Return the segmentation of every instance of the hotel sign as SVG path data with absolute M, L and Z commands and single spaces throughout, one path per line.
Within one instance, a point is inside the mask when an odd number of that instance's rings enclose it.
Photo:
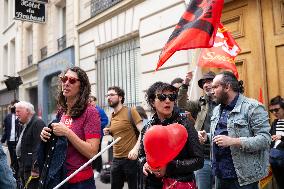
M 15 19 L 26 21 L 42 23 L 46 22 L 45 21 L 45 6 L 44 2 L 48 2 L 46 1 L 41 1 L 41 2 L 29 0 L 15 0 Z

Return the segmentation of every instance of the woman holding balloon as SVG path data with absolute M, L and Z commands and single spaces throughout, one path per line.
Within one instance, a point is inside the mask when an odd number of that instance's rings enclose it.
M 194 174 L 193 172 L 203 167 L 203 151 L 198 139 L 198 134 L 194 127 L 193 122 L 189 121 L 186 117 L 181 115 L 178 109 L 174 108 L 176 99 L 177 99 L 176 89 L 169 84 L 161 82 L 155 82 L 147 91 L 146 96 L 146 100 L 154 112 L 152 119 L 145 125 L 141 133 L 142 135 L 139 154 L 139 161 L 143 170 L 144 175 L 146 176 L 143 183 L 139 183 L 139 188 L 152 189 L 173 189 L 196 188 Z

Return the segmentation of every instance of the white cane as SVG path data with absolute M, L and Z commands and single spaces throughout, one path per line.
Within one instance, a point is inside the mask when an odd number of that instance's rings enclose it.
M 59 189 L 59 187 L 60 187 L 64 184 L 74 176 L 80 171 L 83 169 L 99 156 L 103 153 L 108 149 L 111 147 L 121 139 L 121 137 L 119 137 L 110 144 L 103 149 L 97 154 L 87 162 L 74 172 L 65 179 L 55 187 L 52 189 Z

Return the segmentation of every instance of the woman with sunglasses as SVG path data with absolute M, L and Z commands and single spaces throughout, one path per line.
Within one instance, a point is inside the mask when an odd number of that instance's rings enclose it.
M 180 114 L 178 108 L 174 108 L 177 97 L 176 90 L 173 86 L 167 83 L 160 82 L 156 82 L 147 90 L 146 95 L 146 100 L 148 104 L 152 109 L 154 114 L 152 118 L 144 127 L 141 133 L 142 137 L 141 139 L 139 155 L 139 161 L 143 168 L 143 172 L 146 177 L 144 182 L 140 184 L 139 188 L 152 189 L 161 189 L 165 187 L 165 183 L 171 183 L 175 186 L 175 183 L 184 183 L 180 185 L 187 185 L 187 188 L 195 189 L 195 180 L 193 172 L 203 167 L 203 151 L 201 146 L 199 142 L 197 131 L 195 130 L 193 122 L 192 122 L 185 117 Z M 146 158 L 143 141 L 144 141 L 144 135 L 147 130 L 154 125 L 161 125 L 166 126 L 173 123 L 178 123 L 184 126 L 188 133 L 188 137 L 185 145 L 179 154 L 170 162 L 164 167 L 162 167 L 157 170 L 150 167 L 146 161 Z M 178 188 L 177 185 L 172 188 Z
M 276 118 L 273 122 L 271 128 L 270 135 L 271 133 L 272 140 L 270 154 L 270 162 L 273 174 L 277 183 L 279 189 L 280 189 L 284 188 L 284 181 L 283 177 L 284 171 L 284 99 L 280 96 L 276 96 L 270 100 L 269 110 Z M 275 157 L 276 161 L 273 160 L 273 157 Z
M 51 128 L 45 127 L 42 131 L 40 136 L 43 142 L 48 143 L 52 133 L 59 138 L 67 138 L 68 144 L 66 151 L 62 151 L 56 154 L 56 148 L 50 163 L 44 166 L 49 167 L 49 172 L 44 174 L 54 174 L 54 172 L 59 171 L 59 167 L 51 167 L 57 158 L 66 160 L 62 164 L 66 172 L 65 177 L 70 175 L 95 155 L 98 153 L 100 141 L 100 119 L 99 114 L 95 107 L 89 104 L 89 97 L 91 89 L 88 77 L 85 71 L 78 67 L 74 67 L 66 70 L 60 78 L 61 82 L 61 85 L 59 89 L 58 104 L 60 111 L 62 114 L 59 119 L 59 123 L 52 123 Z M 77 189 L 81 188 L 88 189 L 94 189 L 96 188 L 93 176 L 92 166 L 89 165 L 77 174 L 66 183 L 64 188 L 69 189 Z M 47 177 L 44 181 L 48 180 L 49 183 L 45 183 L 46 188 L 53 188 L 57 183 L 54 182 L 61 182 L 64 178 L 54 180 L 54 175 L 50 177 Z

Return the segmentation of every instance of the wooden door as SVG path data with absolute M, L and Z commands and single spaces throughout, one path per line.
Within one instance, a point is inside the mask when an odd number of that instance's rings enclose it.
M 267 82 L 267 86 L 268 100 L 278 95 L 284 96 L 284 0 L 262 0 L 261 5 L 263 21 L 263 30 L 265 49 L 266 71 Z
M 236 63 L 240 77 L 240 79 L 244 81 L 245 91 L 245 95 L 253 98 L 257 99 L 259 94 L 259 89 L 262 88 L 264 92 L 264 96 L 266 96 L 267 87 L 266 72 L 265 60 L 262 21 L 262 17 L 261 6 L 260 1 L 256 0 L 234 0 L 224 5 L 223 13 L 221 20 L 225 27 L 227 27 L 239 45 L 241 49 L 241 53 L 237 56 Z

